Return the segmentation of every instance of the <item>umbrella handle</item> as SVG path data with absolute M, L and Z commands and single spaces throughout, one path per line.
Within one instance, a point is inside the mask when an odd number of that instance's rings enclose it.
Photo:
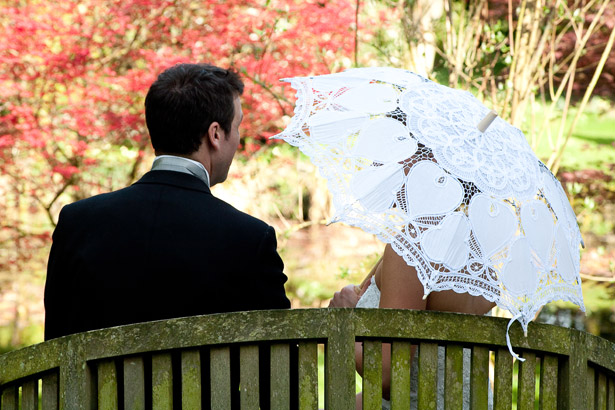
M 479 123 L 477 126 L 480 132 L 484 133 L 498 115 L 494 110 L 491 110 Z
M 366 284 L 368 284 L 371 279 L 371 277 L 375 275 L 375 274 L 382 262 L 382 255 L 379 260 L 376 263 L 368 274 L 363 280 L 359 286 L 362 290 Z

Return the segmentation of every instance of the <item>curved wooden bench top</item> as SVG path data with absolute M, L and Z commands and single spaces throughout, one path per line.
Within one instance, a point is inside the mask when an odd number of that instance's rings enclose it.
M 172 319 L 129 325 L 71 335 L 24 348 L 0 356 L 0 390 L 26 378 L 59 369 L 60 402 L 69 408 L 72 400 L 83 400 L 84 391 L 86 363 L 147 353 L 170 351 L 219 345 L 246 344 L 257 342 L 310 341 L 325 344 L 328 350 L 327 367 L 330 375 L 338 375 L 335 390 L 339 393 L 340 401 L 349 401 L 354 394 L 354 341 L 402 341 L 413 344 L 449 345 L 482 348 L 486 351 L 507 351 L 505 336 L 509 319 L 451 313 L 387 309 L 322 309 L 305 309 L 239 312 Z M 533 357 L 554 356 L 560 359 L 559 383 L 568 386 L 567 399 L 558 398 L 558 403 L 569 402 L 568 408 L 576 408 L 582 401 L 574 384 L 576 378 L 584 376 L 590 366 L 605 374 L 607 402 L 612 401 L 615 376 L 615 344 L 582 331 L 545 324 L 530 323 L 527 339 L 517 323 L 510 330 L 511 342 L 518 354 L 526 352 Z

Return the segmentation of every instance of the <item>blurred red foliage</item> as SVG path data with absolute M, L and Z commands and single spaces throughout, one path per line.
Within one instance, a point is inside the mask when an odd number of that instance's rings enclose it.
M 245 78 L 244 110 L 247 114 L 243 124 L 244 139 L 242 143 L 244 154 L 250 154 L 281 128 L 283 116 L 292 114 L 292 99 L 279 77 L 329 73 L 347 67 L 353 52 L 354 7 L 350 0 L 335 0 L 326 2 L 287 0 L 261 2 L 204 0 L 197 3 L 189 0 L 73 0 L 46 2 L 23 0 L 0 8 L 0 171 L 16 180 L 32 181 L 42 199 L 51 191 L 50 202 L 67 181 L 76 186 L 81 174 L 86 174 L 98 165 L 94 152 L 98 149 L 124 145 L 142 152 L 149 144 L 142 114 L 143 98 L 150 84 L 162 70 L 178 62 L 209 62 L 238 70 Z M 27 151 L 30 162 L 37 162 L 37 173 L 18 165 Z M 62 176 L 59 182 L 54 174 Z
M 226 0 L 66 0 L 58 1 L 20 0 L 0 3 L 0 198 L 0 245 L 10 253 L 0 255 L 6 261 L 28 260 L 33 255 L 24 250 L 48 245 L 48 227 L 32 232 L 32 224 L 23 220 L 21 208 L 31 213 L 36 209 L 53 225 L 62 204 L 131 183 L 149 145 L 143 114 L 143 103 L 148 87 L 162 70 L 179 62 L 208 62 L 224 67 L 234 67 L 245 79 L 242 155 L 252 154 L 282 127 L 285 115 L 292 115 L 293 99 L 289 88 L 278 80 L 282 77 L 329 73 L 347 68 L 352 60 L 354 48 L 355 3 L 348 0 L 315 1 L 311 0 Z

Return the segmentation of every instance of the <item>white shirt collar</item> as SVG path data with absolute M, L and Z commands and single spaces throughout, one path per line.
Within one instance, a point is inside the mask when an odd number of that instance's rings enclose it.
M 204 165 L 197 161 L 188 158 L 171 155 L 158 155 L 154 160 L 152 166 L 152 170 L 169 170 L 187 173 L 195 176 L 204 181 L 209 188 L 210 185 L 210 180 L 208 172 Z

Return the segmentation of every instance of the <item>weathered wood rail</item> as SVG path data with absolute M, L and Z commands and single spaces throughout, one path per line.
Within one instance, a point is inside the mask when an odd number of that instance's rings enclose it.
M 527 360 L 515 364 L 506 347 L 505 335 L 508 319 L 448 313 L 381 309 L 302 309 L 298 310 L 239 312 L 159 321 L 106 329 L 69 336 L 32 346 L 0 356 L 0 410 L 61 409 L 226 409 L 231 408 L 231 373 L 234 351 L 238 351 L 239 401 L 232 406 L 247 409 L 259 409 L 259 351 L 267 350 L 270 360 L 270 401 L 272 409 L 318 409 L 318 345 L 324 350 L 324 402 L 319 405 L 329 410 L 352 410 L 355 405 L 355 341 L 364 341 L 363 399 L 365 409 L 381 409 L 381 342 L 392 343 L 392 375 L 391 404 L 393 409 L 408 409 L 410 405 L 410 345 L 418 345 L 418 409 L 436 409 L 436 383 L 445 383 L 445 409 L 462 409 L 463 348 L 471 348 L 470 393 L 472 409 L 487 409 L 490 360 L 494 361 L 493 408 L 510 410 L 515 400 L 519 409 L 533 409 L 537 400 L 541 409 L 615 409 L 615 344 L 584 332 L 555 326 L 531 323 L 526 339 L 518 325 L 513 326 L 510 335 L 515 350 Z M 438 380 L 438 346 L 446 346 L 445 381 Z

